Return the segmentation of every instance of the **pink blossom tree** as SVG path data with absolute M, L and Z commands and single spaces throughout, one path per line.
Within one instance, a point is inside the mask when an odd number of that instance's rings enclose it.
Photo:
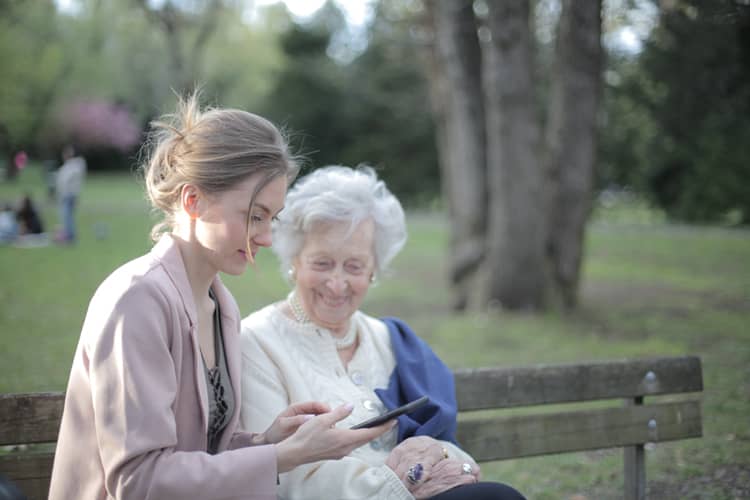
M 63 108 L 63 112 L 60 118 L 62 126 L 62 132 L 82 150 L 114 150 L 121 153 L 127 153 L 133 150 L 141 141 L 142 130 L 129 110 L 124 106 L 105 100 L 92 99 L 84 100 L 73 101 Z

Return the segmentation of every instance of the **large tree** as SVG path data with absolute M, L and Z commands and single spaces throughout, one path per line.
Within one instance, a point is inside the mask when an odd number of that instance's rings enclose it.
M 430 80 L 437 105 L 439 149 L 445 182 L 452 183 L 459 177 L 466 187 L 466 175 L 473 179 L 475 167 L 486 175 L 486 188 L 460 194 L 461 200 L 450 199 L 453 237 L 466 234 L 466 218 L 456 214 L 455 206 L 473 206 L 487 194 L 486 231 L 475 239 L 483 242 L 483 251 L 473 253 L 482 256 L 481 304 L 496 304 L 513 309 L 539 309 L 560 301 L 565 307 L 575 307 L 586 220 L 589 214 L 596 150 L 596 116 L 601 68 L 601 0 L 562 1 L 548 101 L 546 132 L 540 123 L 537 96 L 538 79 L 534 62 L 535 46 L 530 0 L 512 0 L 486 3 L 482 41 L 476 44 L 477 30 L 471 31 L 472 3 L 434 0 L 426 2 L 433 35 Z M 483 90 L 478 92 L 469 62 L 479 57 Z M 463 256 L 458 245 L 452 247 L 452 268 L 461 263 Z M 458 305 L 467 297 L 465 286 L 455 288 Z M 448 192 L 458 193 L 456 186 L 446 186 Z M 475 151 L 455 148 L 461 144 Z M 470 40 L 474 49 L 468 49 L 466 40 Z

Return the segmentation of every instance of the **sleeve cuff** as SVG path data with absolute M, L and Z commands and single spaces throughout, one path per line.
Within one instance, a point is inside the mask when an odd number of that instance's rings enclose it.
M 403 500 L 413 500 L 414 498 L 400 479 L 391 468 L 386 465 L 379 466 L 380 471 L 386 478 L 386 482 L 383 489 L 384 493 L 385 493 L 384 498 Z
M 231 441 L 229 442 L 228 449 L 233 450 L 252 446 L 256 446 L 254 440 L 257 435 L 256 433 L 236 432 L 232 437 Z

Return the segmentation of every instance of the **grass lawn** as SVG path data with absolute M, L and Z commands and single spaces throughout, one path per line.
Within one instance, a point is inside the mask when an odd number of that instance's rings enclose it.
M 597 215 L 588 233 L 580 310 L 571 315 L 490 313 L 451 315 L 445 276 L 446 220 L 439 214 L 409 214 L 410 240 L 393 265 L 393 273 L 371 290 L 363 309 L 375 315 L 396 315 L 408 320 L 450 366 L 516 365 L 660 355 L 697 354 L 704 363 L 704 438 L 652 446 L 646 451 L 650 498 L 750 499 L 750 231 L 686 227 L 651 220 L 634 219 L 610 212 Z M 88 301 L 101 280 L 118 265 L 148 250 L 148 231 L 153 222 L 138 183 L 128 176 L 97 176 L 88 178 L 79 209 L 80 243 L 74 247 L 0 248 L 0 392 L 63 390 Z M 614 499 L 622 497 L 622 453 L 620 449 L 498 462 L 483 465 L 484 478 L 504 480 L 518 487 L 531 499 Z M 240 304 L 243 315 L 283 296 L 287 290 L 271 252 L 261 252 L 257 268 L 240 277 L 224 278 Z M 13 201 L 27 191 L 39 202 L 49 229 L 57 221 L 53 204 L 44 202 L 44 186 L 36 165 L 26 169 L 17 185 L 0 184 L 0 201 Z

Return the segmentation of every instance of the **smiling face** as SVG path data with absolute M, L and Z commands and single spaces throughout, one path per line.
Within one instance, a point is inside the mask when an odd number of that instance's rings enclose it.
M 303 308 L 312 322 L 339 334 L 346 332 L 351 315 L 358 310 L 369 288 L 375 265 L 374 252 L 374 222 L 369 219 L 360 223 L 350 235 L 348 223 L 317 224 L 307 233 L 304 244 L 300 252 L 294 260 L 296 272 L 296 286 L 295 290 Z
M 215 270 L 234 275 L 241 275 L 245 270 L 248 262 L 254 262 L 254 257 L 260 247 L 267 247 L 271 245 L 271 221 L 283 207 L 287 186 L 287 180 L 284 176 L 275 178 L 257 194 L 251 213 L 249 203 L 261 177 L 255 174 L 239 184 L 234 188 L 211 197 L 202 197 L 199 203 L 200 207 L 195 226 L 195 237 L 200 246 L 205 257 Z

